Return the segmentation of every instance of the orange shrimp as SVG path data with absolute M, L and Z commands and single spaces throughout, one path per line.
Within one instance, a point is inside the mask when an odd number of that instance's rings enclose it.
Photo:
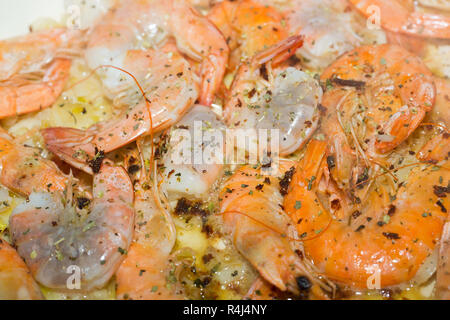
M 5 241 L 0 239 L 0 300 L 39 300 L 44 298 L 38 286 L 27 267 L 21 258 L 13 248 Z
M 68 184 L 68 179 L 52 161 L 42 158 L 39 153 L 38 149 L 30 147 L 18 145 L 8 136 L 2 132 L 0 136 L 0 160 L 1 166 L 0 181 L 4 186 L 17 193 L 26 196 L 30 195 L 33 192 L 62 192 Z
M 422 161 L 433 163 L 443 160 L 448 160 L 450 157 L 450 135 L 449 131 L 450 125 L 450 110 L 449 106 L 450 102 L 450 81 L 447 79 L 435 78 L 436 88 L 437 93 L 435 106 L 431 115 L 431 121 L 440 125 L 442 125 L 441 133 L 433 138 L 424 145 L 417 155 L 417 158 Z
M 296 227 L 299 234 L 303 235 L 305 252 L 322 273 L 331 279 L 355 288 L 367 288 L 369 278 L 378 272 L 381 287 L 396 285 L 412 279 L 423 262 L 433 251 L 442 234 L 442 230 L 447 214 L 442 208 L 449 208 L 449 198 L 435 191 L 450 183 L 450 171 L 444 168 L 438 169 L 431 166 L 414 168 L 410 174 L 407 183 L 399 187 L 393 201 L 380 183 L 361 204 L 354 219 L 349 221 L 335 218 L 322 203 L 323 196 L 318 195 L 318 186 L 325 177 L 324 172 L 327 168 L 327 142 L 312 140 L 307 148 L 305 156 L 297 167 L 283 205 Z
M 0 41 L 0 118 L 8 117 L 40 110 L 52 106 L 63 90 L 69 76 L 71 64 L 70 57 L 75 55 L 80 50 L 81 40 L 81 32 L 62 29 L 51 29 L 53 30 L 38 32 L 7 40 Z
M 270 175 L 264 175 L 261 167 L 246 165 L 235 172 L 233 176 L 223 185 L 220 197 L 220 211 L 223 216 L 225 226 L 231 234 L 235 247 L 259 272 L 263 278 L 283 291 L 288 290 L 295 293 L 308 293 L 311 288 L 313 293 L 320 292 L 320 282 L 316 277 L 313 271 L 306 265 L 304 261 L 294 250 L 290 239 L 297 239 L 295 229 L 281 207 L 282 199 L 278 178 L 282 176 Z M 280 174 L 284 173 L 296 163 L 283 159 L 280 163 Z
M 93 70 L 102 65 L 112 64 L 135 73 L 148 73 L 147 69 L 132 70 L 126 65 L 130 62 L 133 67 L 133 60 L 127 60 L 127 52 L 135 50 L 143 52 L 144 58 L 146 49 L 150 46 L 159 47 L 160 43 L 170 36 L 175 39 L 177 49 L 193 60 L 200 63 L 201 89 L 199 99 L 200 103 L 209 106 L 213 101 L 215 92 L 219 87 L 224 74 L 229 52 L 228 47 L 220 31 L 205 17 L 200 14 L 185 0 L 124 0 L 116 3 L 95 27 L 91 34 L 86 52 L 86 59 L 89 65 Z M 113 95 L 116 90 L 123 88 L 123 75 L 113 70 L 99 70 L 106 88 Z
M 330 167 L 331 173 L 340 186 L 346 187 L 352 182 L 357 181 L 363 170 L 362 166 L 368 167 L 372 159 L 381 158 L 400 144 L 418 127 L 428 111 L 432 110 L 435 102 L 435 85 L 431 73 L 420 59 L 399 46 L 386 44 L 375 46 L 366 46 L 360 47 L 343 55 L 325 70 L 320 79 L 326 84 L 326 90 L 323 96 L 322 105 L 327 109 L 322 125 L 323 131 L 330 141 L 329 146 L 329 155 L 335 165 Z M 358 159 L 363 159 L 365 163 L 356 163 Z
M 231 55 L 229 65 L 229 70 L 235 70 L 239 63 L 252 57 L 258 52 L 271 46 L 287 37 L 288 33 L 281 14 L 274 8 L 270 6 L 261 4 L 252 0 L 247 0 L 231 1 L 227 0 L 219 3 L 214 6 L 208 14 L 208 18 L 216 25 L 223 34 L 231 51 Z
M 349 0 L 363 15 L 370 17 L 373 13 L 372 8 L 378 8 L 381 26 L 385 29 L 392 32 L 424 38 L 433 38 L 450 39 L 450 17 L 445 15 L 421 12 L 415 10 L 413 1 L 409 0 L 405 1 L 393 0 Z
M 146 187 L 145 179 L 141 176 L 135 183 L 135 199 L 134 204 L 136 213 L 134 233 L 133 241 L 128 252 L 127 256 L 116 272 L 116 277 L 117 287 L 116 294 L 119 299 L 148 300 L 178 299 L 182 298 L 182 291 L 177 288 L 176 283 L 172 283 L 168 281 L 169 275 L 169 257 L 176 240 L 176 232 L 174 223 L 169 213 L 165 210 L 158 206 L 155 200 L 152 188 Z
M 198 88 L 196 80 L 190 66 L 172 44 L 168 43 L 161 50 L 154 50 L 150 49 L 145 52 L 134 51 L 127 56 L 134 66 L 131 71 L 136 70 L 137 76 L 130 77 L 129 82 L 135 84 L 134 80 L 141 79 L 145 82 L 141 83 L 145 92 L 140 87 L 135 91 L 134 86 L 128 85 L 123 97 L 129 107 L 116 117 L 94 125 L 86 130 L 61 127 L 47 128 L 42 131 L 48 150 L 54 153 L 63 160 L 78 168 L 92 174 L 91 169 L 86 165 L 88 158 L 95 157 L 95 147 L 107 153 L 134 141 L 138 138 L 164 129 L 175 123 L 194 103 L 198 96 Z M 118 73 L 123 77 L 128 76 L 122 69 L 108 68 Z M 137 92 L 144 94 L 149 100 L 140 95 L 136 97 Z M 142 72 L 149 75 L 146 79 Z

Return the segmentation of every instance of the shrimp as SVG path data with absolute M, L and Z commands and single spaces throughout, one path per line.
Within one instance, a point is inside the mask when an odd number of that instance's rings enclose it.
M 322 95 L 322 90 L 316 80 L 304 72 L 291 67 L 279 70 L 272 75 L 270 68 L 289 58 L 302 43 L 301 37 L 295 36 L 286 39 L 253 57 L 250 62 L 245 62 L 240 66 L 224 108 L 224 117 L 227 124 L 235 128 L 255 129 L 276 129 L 280 130 L 279 139 L 279 155 L 289 154 L 300 148 L 314 131 L 317 126 L 319 118 L 318 106 Z
M 147 78 L 142 74 L 143 86 L 147 91 L 150 101 L 136 96 L 139 91 L 126 91 L 123 98 L 127 100 L 130 107 L 125 110 L 118 116 L 106 121 L 94 125 L 86 130 L 60 127 L 47 128 L 42 131 L 48 150 L 52 152 L 73 166 L 92 174 L 92 170 L 87 164 L 87 160 L 95 156 L 95 147 L 106 153 L 117 149 L 131 142 L 144 135 L 164 129 L 175 123 L 194 103 L 198 96 L 198 89 L 195 77 L 188 62 L 182 57 L 173 44 L 166 44 L 163 49 L 159 50 L 150 49 L 145 52 L 134 51 L 127 56 L 134 65 L 133 71 L 140 73 L 148 73 Z M 150 105 L 150 114 L 148 110 L 147 101 Z
M 442 237 L 440 243 L 438 265 L 437 269 L 436 290 L 436 298 L 443 300 L 450 300 L 450 224 L 449 219 L 445 225 L 443 231 Z
M 431 120 L 443 126 L 443 131 L 427 142 L 422 148 L 417 155 L 417 158 L 422 161 L 433 163 L 443 160 L 448 160 L 450 156 L 450 145 L 449 140 L 450 136 L 449 132 L 450 124 L 450 114 L 449 110 L 450 96 L 450 81 L 445 79 L 435 78 L 436 89 L 437 93 L 435 106 L 431 115 Z
M 369 18 L 373 13 L 372 7 L 379 9 L 379 17 L 382 28 L 395 33 L 400 33 L 416 37 L 427 38 L 431 38 L 450 39 L 450 17 L 445 15 L 415 11 L 414 2 L 410 0 L 406 1 L 392 0 L 348 0 L 364 15 Z
M 216 181 L 223 171 L 224 138 L 225 125 L 210 108 L 200 105 L 195 105 L 175 126 L 175 130 L 171 132 L 168 141 L 158 149 L 163 150 L 167 149 L 162 158 L 161 163 L 164 167 L 160 170 L 161 180 L 161 188 L 169 198 L 192 197 L 199 199 L 209 196 L 208 191 Z
M 44 298 L 37 284 L 31 275 L 27 267 L 21 258 L 13 248 L 5 241 L 0 239 L 0 300 L 39 300 Z
M 131 242 L 134 219 L 133 200 L 133 190 L 131 182 L 127 174 L 123 168 L 114 166 L 104 162 L 100 167 L 98 172 L 94 176 L 93 189 L 94 197 L 91 208 L 87 211 L 90 200 L 86 198 L 77 198 L 79 211 L 69 205 L 71 190 L 66 188 L 65 193 L 69 198 L 66 203 L 64 194 L 60 192 L 37 191 L 30 194 L 28 201 L 17 206 L 13 211 L 10 217 L 10 230 L 12 240 L 36 280 L 49 288 L 70 289 L 69 285 L 74 285 L 74 289 L 79 289 L 86 291 L 104 286 L 117 269 L 122 261 Z M 75 272 L 80 275 L 79 283 L 70 283 L 70 275 Z M 47 186 L 37 186 L 36 190 L 43 189 Z
M 348 9 L 348 3 L 344 0 L 333 1 L 327 0 L 295 0 L 290 2 L 281 9 L 286 20 L 290 34 L 300 35 L 304 37 L 304 45 L 297 51 L 297 55 L 301 57 L 304 64 L 315 69 L 321 69 L 326 67 L 340 55 L 364 43 L 363 37 L 357 33 L 362 32 L 370 33 L 356 19 L 355 13 Z
M 235 70 L 239 63 L 252 57 L 258 52 L 271 46 L 288 37 L 287 29 L 283 21 L 283 17 L 276 9 L 271 6 L 260 4 L 252 0 L 241 0 L 232 2 L 227 0 L 219 3 L 214 6 L 208 14 L 208 18 L 217 26 L 227 40 L 231 53 L 229 65 L 229 70 Z
M 69 184 L 68 179 L 52 161 L 42 158 L 39 151 L 35 148 L 19 145 L 14 142 L 6 133 L 0 130 L 0 162 L 1 166 L 0 179 L 1 184 L 13 191 L 24 196 L 28 196 L 33 192 L 63 192 Z
M 391 151 L 405 140 L 419 125 L 428 111 L 432 110 L 435 102 L 435 86 L 431 73 L 419 58 L 402 48 L 395 45 L 384 44 L 375 46 L 362 46 L 343 55 L 325 70 L 321 76 L 322 82 L 326 85 L 327 89 L 323 95 L 322 104 L 326 109 L 326 113 L 323 119 L 322 128 L 329 141 L 329 159 L 334 165 L 330 166 L 331 174 L 341 187 L 346 187 L 361 178 L 367 168 L 378 158 Z
M 51 29 L 7 40 L 0 41 L 0 118 L 8 117 L 37 111 L 52 105 L 62 92 L 69 76 L 71 64 L 70 58 L 80 50 L 81 45 L 80 32 L 63 29 Z
M 102 65 L 114 64 L 133 73 L 139 72 L 146 76 L 149 65 L 153 65 L 151 56 L 146 58 L 146 48 L 150 45 L 157 45 L 169 36 L 175 37 L 177 49 L 195 61 L 201 62 L 200 72 L 201 80 L 201 88 L 199 102 L 209 106 L 213 101 L 215 92 L 219 87 L 224 74 L 229 52 L 226 42 L 222 35 L 209 20 L 198 13 L 184 0 L 128 0 L 118 2 L 103 18 L 92 32 L 85 55 L 88 64 L 93 70 Z M 123 89 L 123 74 L 112 69 L 98 71 L 106 88 L 110 92 L 110 96 Z M 134 64 L 134 59 L 128 55 L 136 50 L 140 52 L 139 57 L 144 66 Z M 130 78 L 124 83 L 136 89 Z M 151 70 L 152 74 L 158 70 Z M 173 105 L 169 111 L 177 106 Z
M 326 179 L 327 161 L 327 142 L 312 139 L 308 146 L 305 156 L 297 166 L 287 194 L 284 200 L 283 206 L 295 225 L 299 234 L 303 236 L 305 253 L 324 275 L 337 282 L 356 288 L 367 288 L 369 278 L 378 272 L 381 287 L 393 286 L 411 280 L 425 259 L 431 255 L 442 234 L 442 230 L 447 214 L 442 208 L 448 208 L 449 198 L 432 190 L 439 190 L 450 181 L 450 171 L 446 168 L 436 168 L 432 166 L 417 167 L 412 170 L 406 183 L 401 185 L 394 196 L 389 197 L 389 193 L 383 185 L 378 183 L 375 189 L 370 192 L 366 200 L 359 205 L 353 220 L 339 219 L 332 215 L 322 201 L 327 195 L 319 194 L 319 185 Z
M 263 278 L 283 291 L 288 290 L 294 293 L 312 294 L 319 294 L 321 285 L 319 280 L 315 276 L 314 271 L 310 269 L 296 252 L 290 242 L 289 238 L 296 240 L 297 236 L 289 218 L 284 212 L 281 205 L 283 199 L 279 189 L 280 185 L 278 179 L 282 176 L 272 175 L 264 176 L 261 167 L 246 165 L 235 172 L 231 178 L 224 183 L 220 196 L 220 211 L 223 217 L 225 226 L 232 236 L 233 242 L 238 251 L 257 269 Z M 282 160 L 279 165 L 281 175 L 295 165 L 294 161 Z
M 120 266 L 116 273 L 117 291 L 116 289 L 117 297 L 121 299 L 145 300 L 178 299 L 182 298 L 181 292 L 176 288 L 175 284 L 168 281 L 169 257 L 176 240 L 176 232 L 174 223 L 169 213 L 158 206 L 154 198 L 153 191 L 144 180 L 143 173 L 135 183 L 135 199 L 134 203 L 136 214 L 133 241 L 128 252 L 127 256 Z M 129 165 L 134 165 L 135 157 L 128 158 Z

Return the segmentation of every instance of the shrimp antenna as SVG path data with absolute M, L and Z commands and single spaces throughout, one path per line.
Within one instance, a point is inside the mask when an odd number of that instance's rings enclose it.
M 150 131 L 151 147 L 150 166 L 154 165 L 153 164 L 154 150 L 154 144 L 153 140 L 154 136 L 153 127 L 153 121 L 151 111 L 150 101 L 141 85 L 134 75 L 130 72 L 122 68 L 111 65 L 101 65 L 90 71 L 90 73 L 86 77 L 76 82 L 66 89 L 69 90 L 76 86 L 85 81 L 93 75 L 94 75 L 96 71 L 102 68 L 111 68 L 123 72 L 131 77 L 138 87 L 142 95 L 145 100 L 150 121 Z M 150 172 L 152 171 L 150 167 Z

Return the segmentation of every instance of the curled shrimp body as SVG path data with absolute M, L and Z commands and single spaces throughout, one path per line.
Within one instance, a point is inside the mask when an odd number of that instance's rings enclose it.
M 175 130 L 171 132 L 167 144 L 167 151 L 164 155 L 161 161 L 163 168 L 160 172 L 161 174 L 161 189 L 166 193 L 169 198 L 192 197 L 199 199 L 209 196 L 208 191 L 218 178 L 223 170 L 224 133 L 226 126 L 209 107 L 200 105 L 196 105 L 174 126 Z
M 11 237 L 19 253 L 30 269 L 35 279 L 42 284 L 50 288 L 67 289 L 69 276 L 75 272 L 79 275 L 79 287 L 74 288 L 88 291 L 94 288 L 100 288 L 104 286 L 117 269 L 122 261 L 131 241 L 134 220 L 133 199 L 133 190 L 131 182 L 124 169 L 104 163 L 94 178 L 93 189 L 94 197 L 89 212 L 85 209 L 77 212 L 71 205 L 65 205 L 62 193 L 35 192 L 31 193 L 28 201 L 17 206 L 13 211 L 10 218 L 10 225 Z
M 63 29 L 54 29 L 33 33 L 28 35 L 7 40 L 0 41 L 0 118 L 18 115 L 40 110 L 51 106 L 61 93 L 69 76 L 71 62 L 69 58 L 76 53 L 80 45 L 79 32 Z
M 400 33 L 417 37 L 437 38 L 446 39 L 450 39 L 450 17 L 445 15 L 421 12 L 415 10 L 413 1 L 385 0 L 349 0 L 364 16 L 372 16 L 374 8 L 378 10 L 378 15 L 380 20 L 381 26 L 385 29 L 395 33 Z
M 177 121 L 194 103 L 198 96 L 198 88 L 195 76 L 188 62 L 182 57 L 173 44 L 168 43 L 160 50 L 149 49 L 145 52 L 136 51 L 128 52 L 128 57 L 135 67 L 133 71 L 137 71 L 138 79 L 142 79 L 142 86 L 151 101 L 142 98 L 139 90 L 135 91 L 126 85 L 126 89 L 121 99 L 125 99 L 128 107 L 118 116 L 106 121 L 94 125 L 86 130 L 80 130 L 72 128 L 57 127 L 44 129 L 42 133 L 48 149 L 73 166 L 92 173 L 90 169 L 86 164 L 86 156 L 93 157 L 95 153 L 95 147 L 105 152 L 113 151 L 135 140 L 141 136 L 169 127 Z M 140 72 L 148 75 L 146 76 L 139 77 Z M 147 101 L 150 105 L 150 113 L 149 113 Z M 122 73 L 122 77 L 129 76 Z
M 225 226 L 232 236 L 233 242 L 238 251 L 256 268 L 264 279 L 283 291 L 288 290 L 295 293 L 300 293 L 295 278 L 305 277 L 315 293 L 319 289 L 320 285 L 314 274 L 296 252 L 289 240 L 298 238 L 292 223 L 284 212 L 281 205 L 283 199 L 280 190 L 279 178 L 295 164 L 293 161 L 281 160 L 280 165 L 279 175 L 264 175 L 261 167 L 246 165 L 235 172 L 231 178 L 224 183 L 220 196 L 220 211 L 223 216 Z
M 287 29 L 283 21 L 283 16 L 274 7 L 258 3 L 258 1 L 249 0 L 229 1 L 228 0 L 216 4 L 208 13 L 208 17 L 219 29 L 223 34 L 228 43 L 231 53 L 229 67 L 232 71 L 239 65 L 240 61 L 244 61 L 252 57 L 258 52 L 271 46 L 282 40 L 288 36 Z
M 433 251 L 442 234 L 442 230 L 447 214 L 441 207 L 448 208 L 449 198 L 433 191 L 447 185 L 450 180 L 450 171 L 443 168 L 436 170 L 433 166 L 417 167 L 412 170 L 406 183 L 399 187 L 392 202 L 385 187 L 380 184 L 360 206 L 354 220 L 339 219 L 333 216 L 322 202 L 323 197 L 319 195 L 318 189 L 328 165 L 326 159 L 327 142 L 312 140 L 308 146 L 305 156 L 297 167 L 283 205 L 296 227 L 299 234 L 303 235 L 305 253 L 321 271 L 332 280 L 357 288 L 367 288 L 369 278 L 378 272 L 381 287 L 396 285 L 412 279 L 423 262 Z
M 38 286 L 24 262 L 18 254 L 15 249 L 10 246 L 6 241 L 0 239 L 0 300 L 38 300 L 43 298 L 42 294 Z
M 169 36 L 175 37 L 177 49 L 192 59 L 201 63 L 200 71 L 201 81 L 200 103 L 210 105 L 223 77 L 228 57 L 228 47 L 222 35 L 210 21 L 198 13 L 185 0 L 127 0 L 118 2 L 101 20 L 92 32 L 86 52 L 86 58 L 89 66 L 94 69 L 102 65 L 114 65 L 133 72 L 133 59 L 129 59 L 129 54 L 134 50 L 145 52 L 149 45 L 158 45 Z M 105 86 L 112 94 L 123 87 L 123 79 L 124 75 L 116 70 L 99 70 Z M 135 86 L 128 78 L 129 85 Z M 141 72 L 147 73 L 145 69 Z
M 169 213 L 164 209 L 157 205 L 152 188 L 147 185 L 142 175 L 135 183 L 135 198 L 134 202 L 135 210 L 135 221 L 133 241 L 129 249 L 127 256 L 120 266 L 116 273 L 117 288 L 116 292 L 118 299 L 149 300 L 178 299 L 182 297 L 181 293 L 178 289 L 175 284 L 168 281 L 168 271 L 170 271 L 169 257 L 176 240 L 176 232 L 174 223 Z M 128 162 L 132 159 L 134 162 L 136 158 L 130 158 Z
M 225 105 L 224 116 L 228 125 L 235 128 L 252 129 L 279 129 L 279 151 L 281 155 L 289 154 L 300 148 L 313 132 L 317 126 L 319 118 L 318 107 L 322 94 L 322 90 L 316 80 L 304 72 L 291 67 L 275 71 L 273 76 L 266 66 L 275 66 L 292 55 L 302 42 L 301 37 L 295 36 L 286 39 L 254 56 L 250 61 L 242 64 L 233 83 L 229 97 Z
M 354 163 L 359 159 L 361 165 L 368 166 L 372 159 L 379 157 L 391 151 L 411 135 L 434 105 L 436 92 L 434 83 L 431 73 L 420 59 L 399 46 L 386 44 L 374 46 L 366 46 L 360 47 L 343 55 L 325 70 L 321 76 L 321 80 L 325 83 L 327 88 L 323 96 L 322 104 L 327 110 L 322 124 L 323 131 L 330 140 L 329 146 L 331 159 L 335 165 L 330 168 L 333 177 L 343 186 L 347 186 L 352 182 L 352 178 L 356 179 L 362 169 Z

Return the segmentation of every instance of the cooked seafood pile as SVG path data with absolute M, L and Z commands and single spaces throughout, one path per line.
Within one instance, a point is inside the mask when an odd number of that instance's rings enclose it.
M 0 299 L 450 299 L 450 79 L 450 2 L 446 0 L 204 0 L 101 0 L 76 2 L 82 23 L 43 20 L 31 26 L 29 34 L 0 41 Z

